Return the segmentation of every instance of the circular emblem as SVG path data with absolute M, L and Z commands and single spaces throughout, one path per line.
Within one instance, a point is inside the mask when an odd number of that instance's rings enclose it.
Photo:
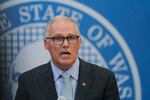
M 8 1 L 2 4 L 1 3 L 0 15 L 0 19 L 1 23 L 0 26 L 0 30 L 1 36 L 0 36 L 2 56 L 3 56 L 2 65 L 10 71 L 10 82 L 9 86 L 11 87 L 11 94 L 10 98 L 13 99 L 16 92 L 17 86 L 17 81 L 18 75 L 25 71 L 47 62 L 49 61 L 50 57 L 48 53 L 43 46 L 43 38 L 47 22 L 57 15 L 64 15 L 69 17 L 75 20 L 79 24 L 81 32 L 82 41 L 82 45 L 79 54 L 80 57 L 87 61 L 107 68 L 111 70 L 115 73 L 120 94 L 121 100 L 141 100 L 141 87 L 140 80 L 136 64 L 129 48 L 125 41 L 119 32 L 99 13 L 83 4 L 76 1 L 68 0 L 46 0 L 42 1 L 34 0 L 21 0 L 19 1 Z

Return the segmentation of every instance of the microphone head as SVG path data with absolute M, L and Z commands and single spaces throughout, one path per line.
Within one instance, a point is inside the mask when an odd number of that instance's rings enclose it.
M 63 96 L 60 96 L 56 99 L 59 100 L 65 100 L 67 99 Z

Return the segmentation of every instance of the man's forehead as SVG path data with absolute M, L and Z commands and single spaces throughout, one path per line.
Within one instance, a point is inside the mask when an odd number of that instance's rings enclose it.
M 76 26 L 70 21 L 59 21 L 61 22 L 58 21 L 56 22 L 55 22 L 51 25 L 48 27 L 48 31 L 51 32 L 56 32 L 54 31 L 59 32 L 59 31 L 62 32 L 64 31 L 65 33 L 67 31 L 71 33 L 76 31 Z
M 73 20 L 64 18 L 62 18 L 64 17 L 53 20 L 48 24 L 47 31 L 49 35 L 55 35 L 55 33 L 75 33 L 76 35 L 79 34 L 77 25 L 76 24 Z

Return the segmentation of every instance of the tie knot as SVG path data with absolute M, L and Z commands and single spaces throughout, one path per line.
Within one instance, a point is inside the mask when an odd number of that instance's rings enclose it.
M 68 79 L 70 78 L 70 74 L 66 72 L 64 72 L 61 74 L 63 78 Z

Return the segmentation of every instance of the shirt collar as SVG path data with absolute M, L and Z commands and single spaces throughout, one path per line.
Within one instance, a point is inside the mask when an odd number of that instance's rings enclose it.
M 67 71 L 74 79 L 78 80 L 79 70 L 79 62 L 80 64 L 79 59 L 77 59 L 70 69 L 67 70 Z
M 63 71 L 61 70 L 51 61 L 51 65 L 54 77 L 54 81 L 58 81 L 57 80 L 60 76 Z
M 68 72 L 74 79 L 78 80 L 79 70 L 79 62 L 80 64 L 78 57 L 77 59 L 70 69 L 67 70 L 67 74 Z M 51 60 L 51 65 L 54 77 L 54 81 L 56 82 L 57 80 L 63 72 L 61 69 L 59 69 Z

